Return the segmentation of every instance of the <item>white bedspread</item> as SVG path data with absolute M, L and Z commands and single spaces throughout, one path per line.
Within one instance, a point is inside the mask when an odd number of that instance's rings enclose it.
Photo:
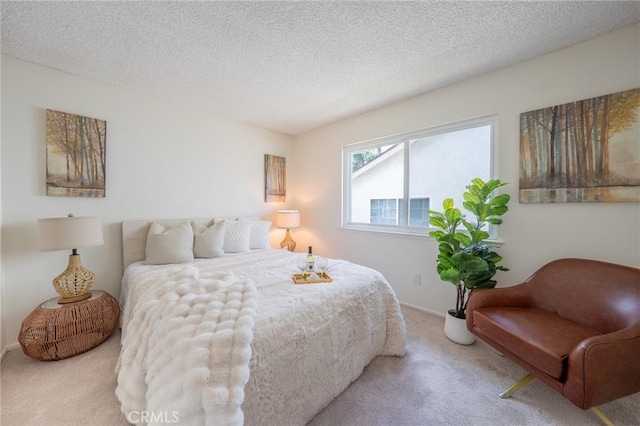
M 131 381 L 136 386 L 152 382 L 157 372 L 152 369 L 148 358 L 139 362 L 139 368 L 131 378 L 125 377 L 124 362 L 126 352 L 137 353 L 151 347 L 159 347 L 175 356 L 180 356 L 180 346 L 162 344 L 167 325 L 156 319 L 152 322 L 156 332 L 140 337 L 136 331 L 140 327 L 135 319 L 154 298 L 162 297 L 167 276 L 180 276 L 188 271 L 196 278 L 192 282 L 221 280 L 218 287 L 255 284 L 257 296 L 249 366 L 250 372 L 241 407 L 245 425 L 304 425 L 361 374 L 365 366 L 377 355 L 402 356 L 405 351 L 405 326 L 395 294 L 383 276 L 375 270 L 343 261 L 330 260 L 328 272 L 335 282 L 323 284 L 294 285 L 290 274 L 297 273 L 296 258 L 301 255 L 279 250 L 270 250 L 198 262 L 188 265 L 144 266 L 136 263 L 125 273 L 126 303 L 123 313 L 123 353 L 119 380 Z M 227 418 L 218 414 L 208 417 L 203 405 L 199 424 L 227 424 Z M 153 404 L 149 394 L 135 403 L 147 409 L 168 411 L 169 403 Z M 182 402 L 197 405 L 208 399 L 192 395 Z M 170 379 L 164 377 L 165 387 L 172 387 Z M 176 417 L 187 419 L 188 413 L 178 413 Z M 121 400 L 124 411 L 130 402 Z M 241 385 L 241 379 L 231 386 Z

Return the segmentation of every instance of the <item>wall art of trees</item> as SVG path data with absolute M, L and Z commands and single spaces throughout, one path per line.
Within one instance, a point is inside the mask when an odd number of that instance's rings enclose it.
M 106 121 L 53 110 L 46 110 L 46 138 L 47 160 L 46 181 L 47 195 L 60 196 L 105 197 L 106 147 Z
M 265 154 L 265 202 L 282 202 L 286 201 L 286 158 L 283 157 Z
M 561 202 L 640 201 L 640 88 L 527 112 L 520 114 L 520 202 Z

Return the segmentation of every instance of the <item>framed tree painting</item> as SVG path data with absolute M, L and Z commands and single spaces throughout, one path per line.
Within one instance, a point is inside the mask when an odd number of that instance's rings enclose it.
M 640 88 L 625 91 L 527 112 L 520 115 L 520 203 L 564 202 L 640 202 Z
M 98 197 L 105 197 L 106 157 L 106 121 L 98 119 L 47 109 L 46 114 L 46 195 L 53 196 Z
M 283 157 L 265 154 L 265 202 L 286 202 L 286 158 Z

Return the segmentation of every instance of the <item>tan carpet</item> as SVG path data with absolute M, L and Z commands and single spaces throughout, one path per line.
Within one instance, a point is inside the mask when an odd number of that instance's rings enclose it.
M 462 347 L 449 341 L 443 335 L 443 319 L 408 308 L 403 308 L 409 336 L 407 355 L 403 358 L 377 358 L 365 370 L 362 376 L 311 421 L 310 426 L 435 425 L 601 425 L 594 414 L 578 409 L 537 380 L 508 400 L 500 400 L 496 394 L 525 374 L 523 370 L 482 343 Z M 114 395 L 116 377 L 113 371 L 119 350 L 119 334 L 114 334 L 107 342 L 90 352 L 59 362 L 38 362 L 27 357 L 19 350 L 9 352 L 1 364 L 1 425 L 50 425 L 54 426 L 79 425 L 127 425 Z M 640 425 L 640 393 L 602 406 L 602 410 L 619 426 Z

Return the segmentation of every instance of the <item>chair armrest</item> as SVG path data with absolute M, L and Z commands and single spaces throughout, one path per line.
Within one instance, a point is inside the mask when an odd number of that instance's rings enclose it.
M 569 355 L 566 381 L 563 394 L 577 405 L 584 409 L 591 408 L 640 391 L 640 363 L 637 358 L 640 353 L 640 322 L 634 325 L 619 331 L 592 337 L 581 342 Z
M 531 303 L 531 294 L 529 284 L 525 283 L 510 287 L 487 289 L 478 289 L 473 291 L 470 297 L 467 307 L 467 328 L 471 329 L 473 324 L 473 314 L 475 309 L 486 307 L 529 307 Z

